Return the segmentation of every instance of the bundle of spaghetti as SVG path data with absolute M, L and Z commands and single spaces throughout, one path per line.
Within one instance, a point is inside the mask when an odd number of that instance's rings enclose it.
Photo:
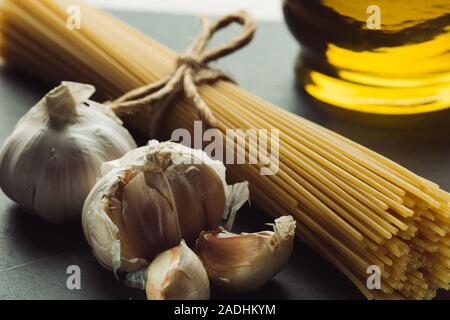
M 279 171 L 274 175 L 260 175 L 258 164 L 230 165 L 227 170 L 234 179 L 249 180 L 253 202 L 273 216 L 288 214 L 294 215 L 298 222 L 297 235 L 348 277 L 368 299 L 432 299 L 439 288 L 449 290 L 450 274 L 450 196 L 436 185 L 388 159 L 340 135 L 262 100 L 230 82 L 219 81 L 199 87 L 199 92 L 217 119 L 216 127 L 224 134 L 228 128 L 245 129 L 254 128 L 279 129 Z M 76 0 L 16 0 L 5 0 L 1 7 L 1 55 L 7 63 L 46 79 L 79 81 L 94 84 L 104 98 L 115 98 L 137 87 L 154 82 L 174 70 L 177 54 L 111 16 Z M 192 130 L 197 114 L 183 97 L 172 104 L 164 119 L 164 132 L 178 128 Z M 67 7 L 77 5 L 81 10 L 81 30 L 71 30 L 66 27 Z M 123 117 L 128 127 L 143 131 L 148 120 L 144 113 Z M 381 272 L 381 288 L 369 289 L 367 285 L 368 267 L 376 265 Z M 248 159 L 251 143 L 244 148 Z

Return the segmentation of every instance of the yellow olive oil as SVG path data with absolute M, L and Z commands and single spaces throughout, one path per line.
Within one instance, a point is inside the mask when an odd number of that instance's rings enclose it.
M 450 107 L 450 0 L 360 0 L 356 1 L 340 0 L 284 0 L 284 12 L 287 23 L 292 32 L 301 44 L 301 50 L 296 69 L 297 78 L 301 87 L 313 97 L 328 104 L 362 112 L 384 114 L 413 114 L 440 110 Z

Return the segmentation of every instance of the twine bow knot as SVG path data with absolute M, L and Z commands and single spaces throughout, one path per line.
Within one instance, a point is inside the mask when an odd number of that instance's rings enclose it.
M 201 17 L 202 32 L 197 36 L 184 54 L 179 56 L 177 62 L 175 70 L 169 75 L 153 83 L 138 88 L 127 93 L 119 98 L 108 103 L 117 114 L 131 114 L 144 108 L 150 108 L 150 118 L 149 129 L 150 136 L 154 136 L 162 115 L 175 96 L 181 92 L 194 107 L 200 120 L 204 121 L 210 126 L 214 127 L 216 123 L 215 119 L 210 109 L 198 92 L 197 87 L 205 83 L 212 83 L 219 80 L 234 81 L 220 70 L 209 67 L 208 63 L 230 54 L 248 44 L 251 40 L 256 30 L 256 24 L 249 14 L 244 11 L 240 11 L 222 17 L 211 24 L 206 17 Z M 232 39 L 227 43 L 211 50 L 206 50 L 208 42 L 216 32 L 234 22 L 240 24 L 243 30 L 241 34 Z

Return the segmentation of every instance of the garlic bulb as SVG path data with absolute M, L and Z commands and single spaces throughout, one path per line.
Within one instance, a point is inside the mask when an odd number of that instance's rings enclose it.
M 194 252 L 186 245 L 183 240 L 179 245 L 163 252 L 156 257 L 147 268 L 134 272 L 128 274 L 126 282 L 132 287 L 145 288 L 148 300 L 204 300 L 209 299 L 210 291 L 208 276 L 200 260 Z
M 105 266 L 116 271 L 134 271 L 146 266 L 158 254 L 179 244 L 182 238 L 189 244 L 194 243 L 201 231 L 217 228 L 224 214 L 233 214 L 248 198 L 247 182 L 232 186 L 227 186 L 225 180 L 225 167 L 221 162 L 212 160 L 201 150 L 194 150 L 172 142 L 160 143 L 154 140 L 146 146 L 133 150 L 120 159 L 104 164 L 103 169 L 104 175 L 92 189 L 85 202 L 82 219 L 84 233 L 97 259 Z
M 290 216 L 283 216 L 275 220 L 273 227 L 275 231 L 264 231 L 256 233 L 250 233 L 234 234 L 221 229 L 217 232 L 202 232 L 197 241 L 196 253 L 198 254 L 204 265 L 211 282 L 222 289 L 233 292 L 248 292 L 257 289 L 265 284 L 285 266 L 292 252 L 295 232 L 295 220 Z
M 80 218 L 84 201 L 100 172 L 100 167 L 103 162 L 117 158 L 136 147 L 135 142 L 117 117 L 106 106 L 87 100 L 95 91 L 94 87 L 89 85 L 69 82 L 65 82 L 51 91 L 20 120 L 0 151 L 0 187 L 6 195 L 29 211 L 38 215 L 51 222 L 61 222 L 74 218 Z

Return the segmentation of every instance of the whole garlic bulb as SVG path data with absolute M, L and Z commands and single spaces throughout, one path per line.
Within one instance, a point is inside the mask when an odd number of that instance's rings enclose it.
M 83 209 L 82 222 L 86 238 L 99 262 L 110 269 L 130 272 L 143 268 L 158 254 L 179 244 L 183 238 L 189 244 L 193 244 L 201 231 L 218 227 L 224 214 L 232 215 L 248 198 L 247 182 L 228 187 L 225 180 L 225 167 L 221 162 L 212 160 L 202 150 L 194 150 L 173 142 L 160 142 L 153 140 L 146 146 L 131 151 L 120 159 L 106 163 L 103 167 L 104 175 L 93 188 L 87 198 Z
M 7 139 L 0 152 L 0 186 L 4 193 L 27 210 L 51 222 L 63 222 L 70 219 L 80 217 L 84 201 L 99 174 L 102 163 L 119 157 L 137 147 L 132 137 L 112 111 L 105 106 L 88 100 L 95 91 L 94 86 L 70 82 L 64 82 L 50 92 L 21 118 L 13 132 Z
M 216 232 L 202 232 L 197 241 L 196 252 L 202 261 L 211 282 L 224 290 L 241 293 L 255 290 L 262 286 L 280 271 L 286 264 L 292 252 L 296 223 L 292 216 L 283 216 L 275 220 L 273 225 L 274 231 L 265 231 L 254 233 L 233 234 L 222 229 Z

